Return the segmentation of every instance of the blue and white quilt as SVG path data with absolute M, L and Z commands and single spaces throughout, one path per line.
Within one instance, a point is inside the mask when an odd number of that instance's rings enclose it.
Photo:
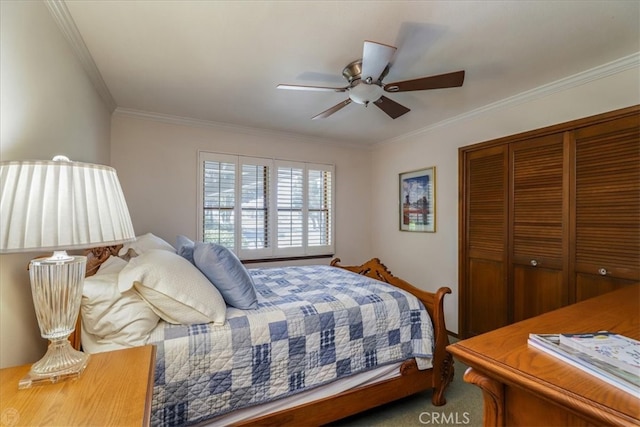
M 152 412 L 152 424 L 158 426 L 191 425 L 234 410 L 281 398 L 328 383 L 349 375 L 416 357 L 420 368 L 430 368 L 433 348 L 433 327 L 427 312 L 419 301 L 408 293 L 381 282 L 338 268 L 325 266 L 248 269 L 256 284 L 259 306 L 256 310 L 227 309 L 227 323 L 221 326 L 206 324 L 186 326 L 167 324 L 155 332 L 150 341 L 158 346 Z

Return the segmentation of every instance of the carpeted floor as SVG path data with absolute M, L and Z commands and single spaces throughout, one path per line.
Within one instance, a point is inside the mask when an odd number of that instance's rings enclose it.
M 418 426 L 468 426 L 473 427 L 482 425 L 482 391 L 477 387 L 463 381 L 462 377 L 467 367 L 454 358 L 454 366 L 455 372 L 453 381 L 446 390 L 445 395 L 447 402 L 444 406 L 436 407 L 431 404 L 431 392 L 424 392 L 368 411 L 331 424 L 336 427 L 368 426 L 391 427 Z M 455 342 L 455 338 L 450 337 L 451 342 Z

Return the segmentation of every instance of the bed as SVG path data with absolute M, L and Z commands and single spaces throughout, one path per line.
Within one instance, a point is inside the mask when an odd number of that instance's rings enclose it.
M 86 314 L 92 303 L 86 303 L 87 295 L 83 295 L 82 316 L 72 340 L 73 345 L 91 353 L 147 343 L 156 345 L 158 353 L 151 421 L 155 425 L 322 425 L 425 390 L 432 390 L 432 404 L 438 406 L 446 404 L 444 393 L 454 374 L 452 357 L 445 349 L 449 342 L 444 320 L 443 299 L 451 290 L 444 287 L 433 293 L 421 290 L 394 275 L 376 258 L 358 266 L 343 266 L 337 257 L 329 265 L 245 269 L 256 289 L 257 303 L 253 308 L 241 309 L 227 305 L 223 317 L 216 311 L 207 323 L 195 318 L 165 320 L 161 309 L 154 309 L 161 319 L 154 326 L 129 316 L 129 320 L 146 331 L 130 342 L 121 342 L 118 338 L 96 339 L 95 330 Z M 121 316 L 126 312 L 142 313 L 142 306 L 123 301 L 118 295 L 142 296 L 146 306 L 157 303 L 149 289 L 127 289 L 107 292 L 109 281 L 130 277 L 131 265 L 145 270 L 146 277 L 134 282 L 136 286 L 154 276 L 184 277 L 185 273 L 175 266 L 177 250 L 170 246 L 163 250 L 152 250 L 129 261 L 122 258 L 122 246 L 89 250 L 84 294 L 99 293 L 98 301 L 110 294 L 112 308 Z M 151 254 L 161 260 L 152 268 L 146 266 Z M 116 274 L 108 273 L 115 259 L 121 265 Z M 196 294 L 194 305 L 209 299 Z M 173 315 L 181 311 L 170 307 L 164 310 Z M 189 291 L 180 284 L 181 294 L 194 294 Z M 248 342 L 247 350 L 238 350 L 242 342 Z M 390 325 L 382 325 L 382 319 L 390 319 Z M 190 267 L 188 275 L 199 269 Z M 222 304 L 229 300 L 224 293 Z

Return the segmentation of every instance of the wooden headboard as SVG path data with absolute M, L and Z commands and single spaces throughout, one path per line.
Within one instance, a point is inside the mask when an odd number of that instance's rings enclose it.
M 121 244 L 119 245 L 111 246 L 88 249 L 84 251 L 83 255 L 87 257 L 86 273 L 84 277 L 89 277 L 94 275 L 98 270 L 101 265 L 111 256 L 118 256 L 119 251 L 124 246 Z

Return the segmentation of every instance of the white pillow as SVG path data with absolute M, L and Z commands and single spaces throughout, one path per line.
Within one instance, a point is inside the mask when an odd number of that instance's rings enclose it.
M 95 275 L 108 274 L 114 273 L 116 274 L 120 272 L 128 263 L 123 259 L 115 256 L 110 256 L 99 268 Z
M 220 293 L 194 265 L 179 255 L 165 250 L 150 250 L 131 260 L 125 268 L 119 273 L 118 286 L 120 291 L 125 292 L 133 287 L 152 307 L 161 318 L 170 323 L 186 325 L 204 323 L 224 324 L 226 316 L 226 305 Z
M 121 294 L 118 288 L 118 273 L 96 275 L 86 278 L 84 282 L 81 311 L 83 327 L 87 332 L 107 342 L 116 342 L 124 346 L 137 346 L 146 344 L 149 334 L 159 321 L 159 317 L 143 299 L 132 289 Z
M 123 343 L 119 339 L 114 340 L 110 340 L 102 338 L 87 332 L 83 325 L 81 329 L 81 334 L 82 350 L 87 353 L 92 354 L 122 349 L 131 348 L 131 344 Z M 163 330 L 165 322 L 160 321 L 150 333 L 146 342 L 141 344 L 141 345 L 156 341 L 153 337 L 158 329 Z
M 151 232 L 140 236 L 137 236 L 135 241 L 124 244 L 117 254 L 120 256 L 128 255 L 133 256 L 139 256 L 150 250 L 160 249 L 176 253 L 176 249 L 170 244 L 159 237 L 155 236 Z M 129 253 L 130 249 L 134 254 Z

